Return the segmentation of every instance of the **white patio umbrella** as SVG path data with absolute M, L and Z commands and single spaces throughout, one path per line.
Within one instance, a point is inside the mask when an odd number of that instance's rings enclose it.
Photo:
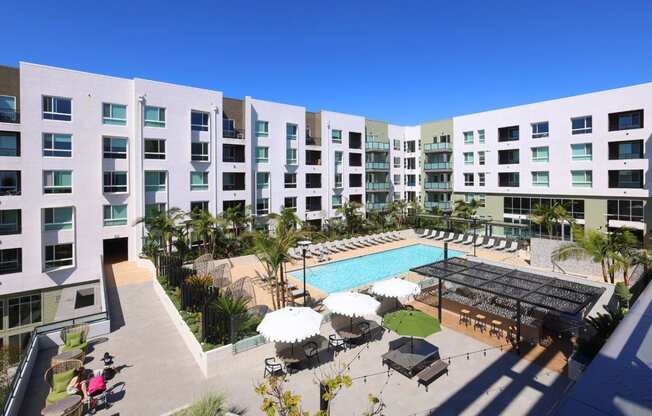
M 420 286 L 413 282 L 397 278 L 391 278 L 389 279 L 377 282 L 372 286 L 370 292 L 377 295 L 390 298 L 396 298 L 398 303 L 398 298 L 409 298 L 418 295 L 421 291 Z
M 350 317 L 351 325 L 354 317 L 364 317 L 364 316 L 376 314 L 380 306 L 380 302 L 370 296 L 361 293 L 353 292 L 338 292 L 330 295 L 322 302 L 331 312 L 345 316 Z
M 286 307 L 281 309 L 267 314 L 257 327 L 257 331 L 267 339 L 272 342 L 291 343 L 293 348 L 294 343 L 304 340 L 320 333 L 320 327 L 323 317 L 321 314 L 307 307 Z

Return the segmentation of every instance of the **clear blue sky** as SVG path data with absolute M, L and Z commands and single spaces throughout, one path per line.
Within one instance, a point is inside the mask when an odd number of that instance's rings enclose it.
M 62 1 L 6 0 L 2 2 L 3 37 L 0 55 L 1 64 L 16 65 L 20 60 L 131 78 L 138 77 L 221 90 L 231 97 L 249 96 L 306 106 L 310 110 L 326 109 L 356 114 L 400 124 L 410 124 L 488 109 L 652 81 L 652 1 L 525 1 L 382 1 L 349 0 L 345 1 L 140 1 Z

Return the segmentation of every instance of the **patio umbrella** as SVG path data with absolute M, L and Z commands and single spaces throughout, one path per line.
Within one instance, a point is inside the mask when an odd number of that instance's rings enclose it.
M 398 303 L 398 298 L 406 298 L 418 295 L 421 291 L 420 287 L 418 284 L 405 280 L 397 278 L 392 278 L 386 280 L 380 281 L 374 284 L 371 288 L 371 293 L 381 296 L 391 298 L 396 298 Z
M 363 317 L 367 315 L 372 315 L 377 313 L 380 303 L 372 297 L 361 293 L 353 292 L 338 292 L 330 295 L 322 302 L 331 312 L 350 317 L 351 330 L 352 328 L 352 322 L 354 317 Z
M 307 307 L 286 307 L 281 309 L 267 314 L 260 323 L 257 328 L 258 332 L 269 341 L 274 342 L 291 343 L 293 349 L 294 343 L 302 341 L 320 333 L 320 328 L 323 316 L 317 312 Z

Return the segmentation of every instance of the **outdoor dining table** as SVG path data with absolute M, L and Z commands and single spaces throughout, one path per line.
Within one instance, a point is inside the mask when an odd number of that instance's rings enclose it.
M 382 355 L 383 364 L 388 366 L 408 375 L 410 378 L 428 365 L 439 359 L 439 351 L 438 347 L 422 339 L 417 339 L 408 341 L 403 344 L 399 347 L 388 352 Z

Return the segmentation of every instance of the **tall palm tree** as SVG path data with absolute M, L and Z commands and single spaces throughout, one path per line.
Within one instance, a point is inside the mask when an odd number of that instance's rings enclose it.
M 564 206 L 560 202 L 556 202 L 550 206 L 541 204 L 535 205 L 534 209 L 530 215 L 530 220 L 535 223 L 543 227 L 547 232 L 550 238 L 552 238 L 555 224 L 560 224 L 562 227 L 562 240 L 563 238 L 563 226 L 566 222 L 571 224 L 572 227 L 575 222 L 574 219 L 568 212 Z
M 477 211 L 480 206 L 480 201 L 474 198 L 469 202 L 462 200 L 456 200 L 453 212 L 453 216 L 464 218 L 468 219 L 476 215 Z
M 337 208 L 336 212 L 342 215 L 348 231 L 349 235 L 359 232 L 363 229 L 364 219 L 359 209 L 363 206 L 356 202 L 345 201 L 341 207 Z
M 190 213 L 189 225 L 192 227 L 192 231 L 202 240 L 201 249 L 202 253 L 212 253 L 214 252 L 216 237 L 216 229 L 218 225 L 218 219 L 208 211 L 204 210 L 195 210 Z
M 186 214 L 178 208 L 171 208 L 170 210 L 158 212 L 152 215 L 147 215 L 136 220 L 135 224 L 143 223 L 149 235 L 160 240 L 163 244 L 164 252 L 168 255 L 172 253 L 173 242 L 184 219 Z
M 407 213 L 408 203 L 404 200 L 393 200 L 389 205 L 388 209 L 388 213 L 390 217 L 395 223 L 401 227 L 404 226 L 407 221 Z
M 222 217 L 229 228 L 233 230 L 234 236 L 237 238 L 240 234 L 242 230 L 247 228 L 253 224 L 254 218 L 251 214 L 251 207 L 239 205 L 237 206 L 228 208 L 222 213 Z

